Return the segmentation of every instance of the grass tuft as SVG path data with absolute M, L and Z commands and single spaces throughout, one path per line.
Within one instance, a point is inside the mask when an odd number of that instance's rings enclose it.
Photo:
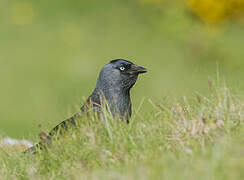
M 244 140 L 244 101 L 237 94 L 232 92 L 226 85 L 220 86 L 209 79 L 209 95 L 205 97 L 196 92 L 192 97 L 184 97 L 173 103 L 166 102 L 158 104 L 148 100 L 151 104 L 153 109 L 152 113 L 141 114 L 139 110 L 136 110 L 129 125 L 113 118 L 110 113 L 105 114 L 104 122 L 93 117 L 87 120 L 81 120 L 79 127 L 71 130 L 64 134 L 62 138 L 55 140 L 50 148 L 46 151 L 38 151 L 36 155 L 24 154 L 17 149 L 9 151 L 1 147 L 0 154 L 0 178 L 5 179 L 118 179 L 193 179 L 242 179 L 244 175 L 243 171 L 244 167 Z

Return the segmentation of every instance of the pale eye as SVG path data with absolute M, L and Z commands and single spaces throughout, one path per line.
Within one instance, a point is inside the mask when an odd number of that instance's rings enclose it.
M 125 70 L 125 67 L 121 66 L 123 67 L 120 67 L 120 70 L 123 71 Z

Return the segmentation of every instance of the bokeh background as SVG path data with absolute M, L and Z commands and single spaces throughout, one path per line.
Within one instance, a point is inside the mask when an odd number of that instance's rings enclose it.
M 205 94 L 208 88 L 207 83 L 208 77 L 217 78 L 217 74 L 241 94 L 244 92 L 244 19 L 243 15 L 244 7 L 243 0 L 119 0 L 51 0 L 0 0 L 0 80 L 1 84 L 0 93 L 0 134 L 18 138 L 25 138 L 35 140 L 40 129 L 46 130 L 68 117 L 78 110 L 82 102 L 82 97 L 88 97 L 94 87 L 98 73 L 102 66 L 109 61 L 116 58 L 125 58 L 148 68 L 149 72 L 140 78 L 132 92 L 134 107 L 137 108 L 142 99 L 151 99 L 155 102 L 161 102 L 166 98 L 174 99 L 179 96 L 192 95 L 196 92 Z M 144 105 L 141 111 L 145 113 L 150 112 L 151 105 L 145 100 Z

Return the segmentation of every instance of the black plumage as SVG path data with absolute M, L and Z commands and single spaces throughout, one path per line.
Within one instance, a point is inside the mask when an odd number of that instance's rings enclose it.
M 111 61 L 104 66 L 100 72 L 95 88 L 92 94 L 88 98 L 85 104 L 82 106 L 80 111 L 70 118 L 62 122 L 50 131 L 46 138 L 49 143 L 51 139 L 57 132 L 63 133 L 62 132 L 67 129 L 71 126 L 76 125 L 76 121 L 78 121 L 82 115 L 90 112 L 91 110 L 102 114 L 103 110 L 102 106 L 102 102 L 106 102 L 108 108 L 111 112 L 114 117 L 118 117 L 122 120 L 126 120 L 128 124 L 131 116 L 132 111 L 132 107 L 130 95 L 130 90 L 136 82 L 139 74 L 147 72 L 145 68 L 138 66 L 131 62 L 127 60 L 121 59 L 116 59 Z M 26 151 L 32 151 L 36 149 L 33 147 Z M 39 144 L 35 146 L 40 146 L 40 144 Z

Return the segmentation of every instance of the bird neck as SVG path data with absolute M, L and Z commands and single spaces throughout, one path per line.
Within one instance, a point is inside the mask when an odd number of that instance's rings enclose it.
M 125 90 L 121 88 L 119 88 L 108 86 L 99 86 L 99 89 L 97 86 L 96 89 L 94 91 L 92 96 L 96 98 L 92 100 L 101 104 L 105 103 L 108 105 L 111 112 L 115 117 L 117 113 L 118 114 L 119 114 L 121 118 L 125 118 L 127 121 L 131 113 L 131 105 L 130 90 Z M 105 102 L 100 102 L 103 101 Z
M 117 87 L 108 87 L 104 86 L 103 88 L 96 88 L 93 93 L 95 95 L 100 97 L 101 98 L 105 98 L 105 101 L 110 104 L 116 104 L 123 103 L 123 101 L 128 100 L 130 100 L 130 92 L 129 90 L 125 90 Z

